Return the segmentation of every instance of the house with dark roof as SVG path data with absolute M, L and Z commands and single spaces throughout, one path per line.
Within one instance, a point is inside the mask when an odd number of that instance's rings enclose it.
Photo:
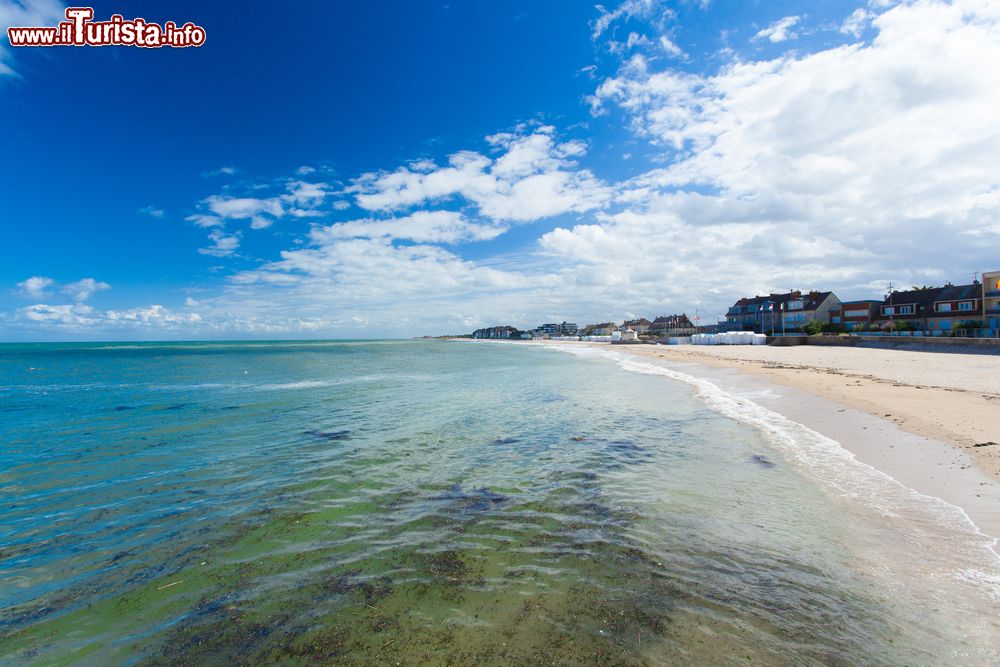
M 802 294 L 796 298 L 791 298 L 786 301 L 781 323 L 784 330 L 795 329 L 800 329 L 813 320 L 825 323 L 830 322 L 830 311 L 841 307 L 841 301 L 835 294 L 829 291 L 811 291 L 806 294 Z
M 926 288 L 891 292 L 882 303 L 877 318 L 878 323 L 884 327 L 894 326 L 896 322 L 905 322 L 910 328 L 937 334 L 951 331 L 961 325 L 971 323 L 982 327 L 984 318 L 984 292 L 983 285 L 977 281 L 971 284 L 955 286 L 950 284 L 940 287 Z
M 690 335 L 696 332 L 696 328 L 686 314 L 675 315 L 670 315 L 657 317 L 649 326 L 648 333 L 660 336 L 685 336 Z
M 766 296 L 756 296 L 752 298 L 741 298 L 727 311 L 726 321 L 729 326 L 747 331 L 766 332 L 794 331 L 802 328 L 814 319 L 824 323 L 830 322 L 830 311 L 839 308 L 841 303 L 838 297 L 830 291 L 811 291 L 806 293 L 796 290 L 786 293 L 772 293 Z

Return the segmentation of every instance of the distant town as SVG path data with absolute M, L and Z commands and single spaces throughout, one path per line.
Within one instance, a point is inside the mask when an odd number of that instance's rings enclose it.
M 700 325 L 685 313 L 659 316 L 652 320 L 640 318 L 580 325 L 568 322 L 541 324 L 529 330 L 521 330 L 511 325 L 500 325 L 477 329 L 470 337 L 480 339 L 554 339 L 638 341 L 737 331 L 774 335 L 797 334 L 877 334 L 893 333 L 902 335 L 995 337 L 1000 334 L 1000 271 L 983 272 L 982 279 L 965 285 L 922 286 L 904 290 L 890 289 L 882 300 L 867 299 L 844 301 L 831 291 L 792 291 L 737 299 L 720 322 Z

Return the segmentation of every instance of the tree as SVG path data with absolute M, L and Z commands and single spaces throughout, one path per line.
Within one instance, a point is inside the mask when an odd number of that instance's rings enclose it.
M 811 335 L 815 335 L 820 334 L 823 330 L 823 323 L 817 320 L 813 319 L 806 324 L 803 329 L 806 334 Z

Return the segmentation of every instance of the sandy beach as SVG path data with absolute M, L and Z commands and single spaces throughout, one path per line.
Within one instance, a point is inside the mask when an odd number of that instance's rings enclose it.
M 894 422 L 903 430 L 950 444 L 967 452 L 981 470 L 1000 480 L 1000 356 L 986 355 L 809 346 L 780 347 L 762 346 L 619 346 L 629 353 L 658 358 L 732 368 L 764 377 L 770 381 L 796 388 Z
M 594 346 L 661 364 L 707 380 L 733 394 L 755 402 L 838 442 L 859 460 L 885 473 L 910 488 L 961 508 L 984 533 L 1000 539 L 1000 443 L 1000 404 L 1000 356 L 811 346 L 780 347 L 762 346 L 665 346 L 559 342 L 550 344 Z

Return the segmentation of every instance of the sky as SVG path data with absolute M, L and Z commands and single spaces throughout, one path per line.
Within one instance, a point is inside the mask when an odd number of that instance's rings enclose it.
M 842 299 L 881 298 L 887 287 L 971 282 L 976 273 L 1000 268 L 1000 1 L 770 0 L 630 0 L 598 6 L 588 2 L 243 2 L 101 2 L 93 5 L 97 21 L 113 15 L 204 26 L 207 41 L 199 48 L 70 47 L 14 48 L 6 41 L 7 26 L 55 26 L 65 9 L 57 0 L 0 0 L 0 341 L 353 338 L 379 338 L 464 333 L 483 326 L 568 321 L 582 324 L 684 312 L 714 323 L 738 297 L 794 289 L 832 290 Z

